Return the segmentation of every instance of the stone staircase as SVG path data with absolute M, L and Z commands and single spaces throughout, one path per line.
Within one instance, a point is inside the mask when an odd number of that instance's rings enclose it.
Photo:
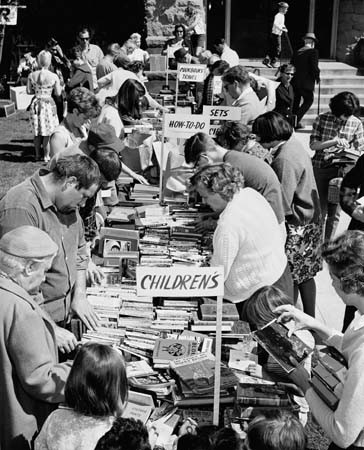
M 329 110 L 329 102 L 331 98 L 338 93 L 344 91 L 349 91 L 354 93 L 360 99 L 360 103 L 364 108 L 364 76 L 358 75 L 358 69 L 340 62 L 330 61 L 320 61 L 321 80 L 320 93 L 320 113 L 325 112 Z M 268 68 L 262 64 L 261 60 L 249 59 L 241 59 L 240 64 L 249 68 L 249 70 L 255 71 L 261 75 L 270 79 L 276 79 L 277 69 L 272 69 Z M 306 129 L 310 128 L 318 112 L 318 96 L 319 88 L 316 84 L 314 103 L 303 119 L 302 122 Z

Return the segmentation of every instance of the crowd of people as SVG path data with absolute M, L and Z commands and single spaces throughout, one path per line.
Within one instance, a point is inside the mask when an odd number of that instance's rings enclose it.
M 364 131 L 359 115 L 359 100 L 352 92 L 340 92 L 330 100 L 330 111 L 318 115 L 311 130 L 310 147 L 315 153 L 312 160 L 294 132 L 312 102 L 315 82 L 319 80 L 318 58 L 313 33 L 304 35 L 305 46 L 293 55 L 292 63 L 280 66 L 278 84 L 252 73 L 239 64 L 239 57 L 222 38 L 215 41 L 215 55 L 204 52 L 206 33 L 203 9 L 187 4 L 188 26 L 179 24 L 161 52 L 174 61 L 208 62 L 209 72 L 205 80 L 199 106 L 216 103 L 241 108 L 241 121 L 225 121 L 214 138 L 199 132 L 184 141 L 184 164 L 193 174 L 184 186 L 196 203 L 205 203 L 211 211 L 194 224 L 197 232 L 213 231 L 213 252 L 210 265 L 224 267 L 224 300 L 236 304 L 241 319 L 249 322 L 252 329 L 260 328 L 275 318 L 284 323 L 292 321 L 295 332 L 311 346 L 316 340 L 338 348 L 349 365 L 337 408 L 332 411 L 310 386 L 310 361 L 281 376 L 296 385 L 301 421 L 311 411 L 331 441 L 330 449 L 364 449 L 364 421 L 361 361 L 364 357 L 363 309 L 364 303 L 364 206 L 356 200 L 363 195 L 364 155 L 344 169 L 333 158 L 347 148 L 361 154 L 364 149 Z M 123 46 L 112 42 L 105 53 L 91 41 L 89 28 L 81 28 L 70 61 L 54 38 L 37 56 L 37 63 L 27 54 L 27 92 L 35 95 L 29 110 L 34 132 L 35 159 L 46 162 L 36 173 L 8 191 L 0 201 L 0 325 L 2 337 L 0 344 L 0 396 L 4 414 L 0 420 L 0 447 L 5 450 L 41 449 L 116 449 L 141 450 L 153 448 L 153 433 L 138 421 L 121 417 L 128 399 L 128 383 L 123 356 L 115 349 L 102 344 L 91 343 L 81 346 L 70 329 L 70 319 L 76 315 L 88 329 L 96 329 L 100 320 L 86 298 L 86 283 L 100 282 L 103 275 L 90 256 L 105 215 L 106 200 L 101 191 L 111 190 L 117 202 L 120 174 L 127 174 L 137 183 L 150 183 L 142 171 L 136 171 L 125 164 L 125 127 L 143 124 L 141 111 L 147 107 L 166 111 L 149 93 L 143 71 L 150 55 L 141 48 L 141 34 L 133 33 Z M 244 447 L 251 450 L 306 449 L 306 437 L 302 422 L 289 412 L 276 411 L 256 417 L 249 426 Z M 346 306 L 343 333 L 331 329 L 315 319 L 316 295 L 315 278 L 325 259 L 334 288 Z M 241 442 L 234 430 L 190 426 L 182 428 L 176 444 L 178 450 L 241 449 Z M 281 1 L 272 32 L 267 64 L 276 65 L 288 5 Z M 341 206 L 352 218 L 348 231 L 333 240 Z M 329 186 L 338 176 L 343 176 L 339 202 L 329 202 Z M 215 98 L 213 77 L 222 77 L 222 94 Z M 277 374 L 276 361 L 269 359 L 263 363 L 267 371 Z M 76 354 L 73 361 L 66 360 L 71 352 Z M 264 88 L 263 103 L 257 94 Z

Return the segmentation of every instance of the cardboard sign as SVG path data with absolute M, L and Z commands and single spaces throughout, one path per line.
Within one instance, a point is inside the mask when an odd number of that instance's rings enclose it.
M 241 107 L 217 106 L 211 106 L 203 105 L 203 115 L 209 116 L 211 120 L 219 120 L 240 121 L 241 119 Z
M 203 82 L 206 76 L 206 65 L 192 64 L 178 64 L 178 80 L 180 81 L 195 82 Z
M 164 136 L 166 137 L 187 138 L 199 132 L 207 133 L 209 128 L 210 120 L 208 116 L 202 115 L 176 114 L 165 114 L 164 129 Z
M 213 79 L 213 95 L 218 95 L 222 93 L 222 86 L 223 88 L 222 77 L 220 76 L 214 76 Z
M 17 11 L 18 7 L 17 6 L 5 5 L 1 5 L 0 8 L 0 24 L 3 25 L 16 25 L 17 23 Z
M 160 267 L 147 267 L 141 266 L 136 268 L 137 292 L 137 296 L 166 296 L 170 297 L 203 296 L 223 296 L 224 290 L 224 279 L 222 267 L 174 267 L 170 268 Z
M 210 136 L 214 138 L 217 136 L 218 130 L 222 129 L 221 128 L 221 125 L 210 125 L 208 131 L 209 136 Z

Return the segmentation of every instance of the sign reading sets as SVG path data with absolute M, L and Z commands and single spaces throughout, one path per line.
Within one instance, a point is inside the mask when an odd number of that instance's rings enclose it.
M 165 114 L 164 129 L 164 133 L 165 137 L 187 138 L 199 132 L 209 133 L 208 132 L 210 121 L 209 117 L 202 115 L 176 114 Z
M 203 115 L 209 116 L 211 120 L 219 120 L 240 121 L 241 119 L 241 107 L 215 106 L 211 106 L 203 105 Z
M 180 81 L 195 82 L 203 82 L 205 78 L 206 74 L 206 65 L 192 64 L 178 64 L 178 80 Z
M 136 270 L 137 292 L 137 296 L 166 296 L 173 297 L 196 296 L 223 296 L 224 292 L 224 284 L 223 267 L 174 267 L 170 268 L 137 266 Z

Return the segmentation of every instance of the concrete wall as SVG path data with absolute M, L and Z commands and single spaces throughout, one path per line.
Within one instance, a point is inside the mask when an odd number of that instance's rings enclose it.
M 364 36 L 364 0 L 341 0 L 339 9 L 338 30 L 337 53 L 337 60 L 350 64 L 354 63 L 353 51 L 356 41 L 359 37 Z
M 186 24 L 185 9 L 189 0 L 149 0 L 145 0 L 146 21 L 147 29 L 147 43 L 150 50 L 156 49 L 163 45 L 167 38 L 171 38 L 173 35 L 174 26 L 179 23 Z M 190 0 L 194 3 L 201 4 L 201 0 Z

